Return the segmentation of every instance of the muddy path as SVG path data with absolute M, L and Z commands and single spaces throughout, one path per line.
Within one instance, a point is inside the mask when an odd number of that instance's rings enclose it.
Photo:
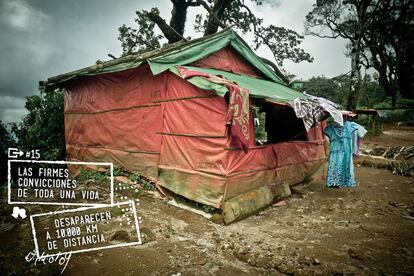
M 217 225 L 196 214 L 170 206 L 160 200 L 145 196 L 141 198 L 138 212 L 143 219 L 143 233 L 147 236 L 145 244 L 141 246 L 106 250 L 98 252 L 73 256 L 65 273 L 69 275 L 169 275 L 180 273 L 184 275 L 273 275 L 290 274 L 299 275 L 322 274 L 345 274 L 352 273 L 369 275 L 387 273 L 409 274 L 414 272 L 414 221 L 403 217 L 407 210 L 414 207 L 414 184 L 412 178 L 394 176 L 388 171 L 371 168 L 359 167 L 356 171 L 359 186 L 354 189 L 329 189 L 320 184 L 297 187 L 293 196 L 286 201 L 286 206 L 268 208 L 256 215 L 228 226 Z

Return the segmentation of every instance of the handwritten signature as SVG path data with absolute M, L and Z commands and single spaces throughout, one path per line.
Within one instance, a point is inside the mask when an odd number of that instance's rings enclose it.
M 61 266 L 63 266 L 63 269 L 61 270 L 61 274 L 63 273 L 67 266 L 71 257 L 72 253 L 73 252 L 60 253 L 62 252 L 60 252 L 53 256 L 45 256 L 45 252 L 43 252 L 41 256 L 37 257 L 36 250 L 35 250 L 31 252 L 30 252 L 26 255 L 25 259 L 28 263 L 29 262 L 35 261 L 34 262 L 35 267 L 39 261 L 45 265 L 47 264 L 51 264 L 57 262 Z

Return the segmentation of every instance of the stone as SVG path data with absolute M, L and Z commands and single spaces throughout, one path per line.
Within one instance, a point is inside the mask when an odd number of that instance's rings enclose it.
M 240 260 L 244 262 L 248 263 L 249 257 L 250 259 L 251 253 L 245 248 L 238 248 L 240 249 L 236 249 L 233 251 L 233 255 Z
M 256 266 L 259 267 L 267 267 L 268 263 L 268 260 L 264 257 L 261 256 L 257 258 L 256 262 Z
M 214 213 L 210 219 L 210 221 L 214 223 L 223 225 L 224 223 L 224 219 L 222 214 L 216 213 L 215 214 Z
M 150 229 L 146 228 L 140 228 L 140 232 L 143 239 L 143 243 L 146 243 L 156 240 L 156 236 L 154 234 Z
M 350 248 L 349 250 L 348 248 L 348 255 L 352 258 L 357 259 L 362 261 L 366 261 L 367 259 L 366 255 L 361 251 L 359 250 Z
M 114 176 L 115 180 L 122 183 L 133 184 L 133 181 L 128 178 L 129 177 L 123 176 L 115 176 L 115 178 Z
M 319 259 L 312 257 L 311 259 L 313 264 L 316 265 L 320 265 L 320 263 Z
M 127 241 L 127 243 L 130 239 L 128 232 L 124 230 L 119 230 L 115 232 L 116 233 L 112 235 L 111 240 L 123 241 Z
M 282 207 L 287 205 L 287 204 L 286 200 L 283 200 L 278 202 L 272 205 L 275 207 Z
M 215 243 L 219 244 L 221 242 L 221 238 L 219 234 L 215 232 L 212 233 L 212 238 L 215 242 Z
M 276 269 L 280 272 L 284 274 L 287 274 L 287 266 L 284 264 L 278 264 L 276 267 Z

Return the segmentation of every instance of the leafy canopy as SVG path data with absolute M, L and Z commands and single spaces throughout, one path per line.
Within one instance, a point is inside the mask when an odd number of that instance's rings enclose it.
M 377 71 L 379 83 L 386 94 L 392 96 L 392 104 L 395 108 L 398 93 L 404 97 L 410 98 L 414 97 L 414 68 L 412 60 L 414 59 L 414 49 L 413 45 L 414 37 L 414 1 L 410 0 L 317 0 L 312 9 L 306 17 L 305 27 L 308 34 L 324 38 L 334 38 L 341 37 L 348 40 L 347 51 L 352 60 L 351 77 L 351 84 L 350 99 L 357 100 L 361 81 L 360 74 L 360 67 L 373 68 Z M 352 105 L 355 106 L 355 100 Z
M 243 0 L 211 0 L 207 1 L 199 0 L 171 0 L 172 6 L 172 16 L 169 24 L 161 17 L 158 8 L 154 7 L 149 11 L 142 10 L 136 12 L 136 27 L 127 26 L 125 24 L 119 27 L 119 37 L 124 55 L 136 52 L 141 53 L 158 48 L 167 41 L 170 43 L 189 39 L 184 37 L 187 8 L 197 8 L 199 12 L 196 17 L 193 27 L 196 32 L 203 32 L 203 35 L 208 35 L 217 32 L 219 28 L 231 27 L 242 34 L 252 33 L 254 37 L 253 42 L 255 50 L 263 46 L 269 47 L 279 67 L 283 65 L 284 60 L 290 60 L 296 63 L 303 61 L 312 62 L 313 58 L 309 54 L 299 47 L 304 38 L 295 31 L 282 27 L 271 25 L 265 25 L 263 19 L 258 17 L 253 13 L 251 8 Z M 261 6 L 262 5 L 272 5 L 266 1 L 252 0 L 251 5 Z M 157 26 L 158 30 L 154 27 Z

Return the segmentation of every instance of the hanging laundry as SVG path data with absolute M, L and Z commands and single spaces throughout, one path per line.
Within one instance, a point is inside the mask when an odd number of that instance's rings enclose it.
M 229 84 L 227 86 L 230 92 L 229 103 L 229 107 L 226 118 L 226 125 L 231 133 L 238 138 L 241 143 L 244 152 L 248 152 L 249 138 L 249 115 L 249 91 L 240 87 L 236 85 Z
M 316 103 L 309 100 L 300 98 L 297 98 L 290 102 L 289 103 L 290 105 L 294 110 L 297 118 L 301 118 L 303 121 L 306 131 L 307 131 L 317 122 L 321 121 L 325 115 L 323 108 L 321 107 L 317 104 Z
M 330 150 L 328 167 L 327 186 L 330 187 L 353 187 L 356 185 L 354 171 L 353 160 L 352 156 L 354 147 L 353 144 L 353 135 L 357 128 L 356 124 L 349 122 L 345 122 L 343 127 L 336 124 L 333 124 L 325 128 L 325 133 L 328 137 L 330 141 Z
M 354 122 L 349 122 L 357 129 L 353 133 L 352 139 L 353 151 L 352 150 L 354 157 L 356 157 L 360 155 L 360 143 L 362 138 L 366 135 L 367 131 L 364 127 Z
M 304 94 L 308 95 L 310 99 L 318 103 L 322 108 L 322 109 L 326 111 L 331 115 L 335 122 L 337 122 L 339 125 L 343 126 L 343 117 L 341 111 L 336 108 L 340 107 L 335 103 L 327 99 L 306 94 L 305 92 Z
M 312 96 L 305 94 L 309 98 L 297 98 L 288 103 L 294 110 L 297 117 L 302 119 L 304 123 L 305 128 L 307 131 L 316 123 L 321 121 L 325 116 L 325 112 L 327 112 L 331 115 L 335 122 L 342 126 L 343 126 L 343 117 L 341 112 L 337 108 L 336 104 L 324 98 Z

